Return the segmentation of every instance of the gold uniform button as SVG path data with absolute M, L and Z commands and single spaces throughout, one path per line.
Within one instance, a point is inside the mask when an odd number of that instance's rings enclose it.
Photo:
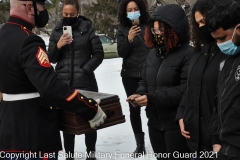
M 81 99 L 83 99 L 85 98 L 81 96 Z
M 52 106 L 50 106 L 50 110 L 52 110 Z
M 22 28 L 26 30 L 26 27 L 24 27 Z
M 204 46 L 204 44 L 201 44 L 201 46 Z
M 92 103 L 92 100 L 89 100 L 89 103 Z
M 98 105 L 99 104 L 95 104 L 96 108 Z

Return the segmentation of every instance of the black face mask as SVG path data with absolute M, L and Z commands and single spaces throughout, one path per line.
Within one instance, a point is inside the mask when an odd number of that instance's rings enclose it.
M 213 36 L 212 38 L 210 31 L 209 33 L 207 26 L 205 25 L 201 27 L 199 27 L 200 39 L 201 40 L 209 40 L 209 41 L 213 40 Z
M 41 28 L 45 27 L 48 22 L 49 18 L 48 11 L 46 9 L 42 11 L 40 11 L 37 9 L 36 1 L 34 0 L 32 0 L 34 9 L 34 15 L 33 15 L 35 18 L 35 25 L 37 28 Z M 39 12 L 39 15 L 38 13 Z
M 45 27 L 48 22 L 49 18 L 49 15 L 47 10 L 46 9 L 42 11 L 39 11 L 39 14 L 36 18 L 36 22 L 35 23 L 37 24 L 35 24 L 37 28 L 41 28 Z
M 64 16 L 63 21 L 66 25 L 71 26 L 76 22 L 78 17 L 65 17 Z
M 161 46 L 164 45 L 164 39 L 162 35 L 160 34 L 154 34 L 154 39 L 157 44 L 157 45 Z

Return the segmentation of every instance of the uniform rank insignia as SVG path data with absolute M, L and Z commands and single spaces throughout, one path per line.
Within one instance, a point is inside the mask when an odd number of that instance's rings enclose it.
M 44 67 L 51 67 L 51 64 L 50 64 L 48 56 L 44 50 L 40 47 L 38 47 L 38 51 L 36 55 L 36 57 L 40 65 Z

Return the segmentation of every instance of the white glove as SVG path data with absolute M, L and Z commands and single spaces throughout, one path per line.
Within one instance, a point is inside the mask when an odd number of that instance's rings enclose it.
M 97 127 L 98 127 L 102 124 L 103 124 L 105 120 L 107 117 L 105 113 L 103 111 L 99 105 L 98 106 L 98 111 L 94 118 L 91 120 L 89 120 L 90 126 L 92 129 L 97 129 Z M 95 101 L 99 104 L 100 103 L 100 99 L 98 99 Z

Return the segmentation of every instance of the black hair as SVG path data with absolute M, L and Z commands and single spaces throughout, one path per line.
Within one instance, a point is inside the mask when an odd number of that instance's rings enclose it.
M 64 6 L 65 5 L 74 5 L 75 6 L 78 13 L 79 13 L 80 6 L 78 0 L 63 0 L 62 9 Z
M 200 40 L 199 25 L 195 20 L 195 12 L 199 12 L 204 16 L 202 17 L 206 17 L 211 10 L 217 2 L 216 0 L 197 0 L 195 4 L 193 6 L 191 11 L 190 20 L 190 27 L 191 25 L 190 31 L 191 39 L 193 40 L 194 50 L 196 51 L 200 50 L 200 46 L 199 41 Z
M 232 28 L 233 28 L 238 24 L 240 24 L 240 0 L 225 0 L 215 5 L 211 12 L 208 15 L 206 21 L 208 28 L 210 32 L 216 31 L 217 29 L 222 28 L 225 30 Z
M 119 6 L 118 11 L 118 20 L 120 24 L 120 25 L 128 27 L 131 27 L 132 25 L 131 21 L 127 18 L 127 15 L 126 8 L 129 2 L 135 2 L 137 5 L 139 9 L 141 16 L 139 17 L 141 25 L 142 24 L 147 23 L 149 19 L 149 15 L 146 2 L 143 0 L 122 0 L 122 1 Z

